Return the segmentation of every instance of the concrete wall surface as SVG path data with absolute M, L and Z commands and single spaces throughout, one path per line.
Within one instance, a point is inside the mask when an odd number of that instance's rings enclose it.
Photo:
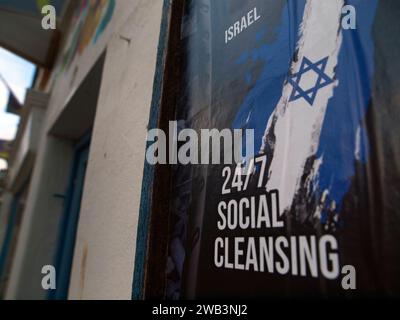
M 146 141 L 147 127 L 151 102 L 163 5 L 162 0 L 142 0 L 140 1 L 120 1 L 120 11 L 125 20 L 113 34 L 108 45 L 104 71 L 94 128 L 79 223 L 69 294 L 69 299 L 131 299 L 137 228 Z
M 46 299 L 49 293 L 41 287 L 43 265 L 53 265 L 55 261 L 61 221 L 65 208 L 65 203 L 62 196 L 67 194 L 74 156 L 75 145 L 80 137 L 55 134 L 54 127 L 62 126 L 63 131 L 72 128 L 89 101 L 94 102 L 98 98 L 95 114 L 84 124 L 92 130 L 90 150 L 83 193 L 70 280 L 69 299 L 131 299 L 136 242 L 145 153 L 146 139 L 153 88 L 164 0 L 117 0 L 109 25 L 96 41 L 90 41 L 84 50 L 75 56 L 68 66 L 63 65 L 66 49 L 70 44 L 69 39 L 74 30 L 73 24 L 66 33 L 46 91 L 50 95 L 37 143 L 37 152 L 30 177 L 30 186 L 22 218 L 5 299 Z M 101 60 L 104 52 L 105 57 L 100 90 L 90 90 L 91 70 Z

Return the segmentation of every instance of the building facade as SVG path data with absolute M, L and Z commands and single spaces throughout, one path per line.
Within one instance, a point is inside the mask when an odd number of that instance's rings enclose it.
M 56 40 L 59 45 L 52 62 L 38 61 L 39 70 L 34 86 L 27 95 L 10 165 L 2 198 L 2 229 L 3 247 L 8 248 L 2 263 L 2 294 L 5 299 L 35 299 L 58 298 L 83 299 L 131 299 L 132 293 L 137 229 L 142 185 L 146 137 L 153 95 L 153 85 L 157 63 L 162 19 L 166 19 L 169 4 L 162 1 L 118 1 L 69 1 L 60 11 L 57 22 L 57 30 L 40 31 L 42 15 L 36 18 L 31 35 L 39 46 L 44 36 L 50 39 L 37 54 L 38 59 L 55 52 L 50 50 Z M 41 287 L 42 269 L 44 265 L 54 265 L 61 270 L 57 274 L 58 292 L 47 292 Z M 23 44 L 20 51 L 12 36 L 11 28 L 7 25 L 8 34 L 3 35 L 2 45 L 32 60 L 34 45 Z M 17 10 L 13 14 L 23 20 L 27 16 Z M 5 16 L 11 12 L 6 8 L 0 13 Z

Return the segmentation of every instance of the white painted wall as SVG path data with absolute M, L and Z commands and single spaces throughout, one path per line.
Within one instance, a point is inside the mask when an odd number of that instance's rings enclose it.
M 63 194 L 66 190 L 72 162 L 73 142 L 52 137 L 47 135 L 89 71 L 106 48 L 107 53 L 93 133 L 80 216 L 69 293 L 69 299 L 131 299 L 137 230 L 147 130 L 151 101 L 163 4 L 162 0 L 118 0 L 112 22 L 96 45 L 89 45 L 82 55 L 77 57 L 68 70 L 58 75 L 53 86 L 49 87 L 50 98 L 38 147 L 38 152 L 33 170 L 31 185 L 23 218 L 6 299 L 45 299 L 47 292 L 41 288 L 41 267 L 54 261 L 60 217 L 63 212 L 63 202 L 53 194 Z M 75 81 L 70 82 L 76 69 Z
M 159 0 L 144 0 L 142 1 L 121 1 L 125 7 L 123 11 L 127 20 L 114 32 L 107 47 L 107 54 L 96 118 L 81 210 L 69 294 L 69 299 L 131 299 L 137 228 L 145 150 L 145 145 L 155 69 L 163 2 Z

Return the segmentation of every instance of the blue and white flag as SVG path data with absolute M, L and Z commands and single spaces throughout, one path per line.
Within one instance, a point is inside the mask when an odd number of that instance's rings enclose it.
M 254 91 L 259 90 L 257 86 L 263 86 L 262 90 L 275 96 L 270 98 L 263 104 L 260 96 L 255 96 L 250 92 L 235 120 L 234 126 L 243 127 L 244 120 L 247 128 L 260 127 L 259 118 L 264 116 L 266 124 L 263 136 L 256 137 L 260 146 L 260 151 L 271 155 L 267 189 L 281 189 L 281 210 L 288 211 L 303 197 L 314 195 L 318 204 L 312 212 L 303 212 L 304 218 L 315 217 L 325 221 L 329 212 L 340 213 L 343 199 L 350 187 L 355 171 L 356 161 L 366 161 L 368 154 L 368 140 L 365 130 L 365 118 L 371 99 L 371 89 L 374 65 L 373 58 L 374 53 L 372 29 L 378 1 L 373 0 L 368 2 L 335 0 L 325 1 L 306 0 L 288 1 L 284 10 L 276 41 L 267 49 L 259 48 L 266 51 L 265 72 L 256 85 Z M 355 9 L 356 29 L 343 29 L 343 20 L 347 12 L 345 6 L 351 6 Z M 293 42 L 287 47 L 296 47 L 288 68 L 287 62 L 274 56 L 289 41 Z M 288 34 L 293 26 L 293 21 L 297 21 L 297 34 Z M 277 81 L 281 81 L 281 90 L 279 98 L 276 91 Z M 279 70 L 280 79 L 270 72 L 271 68 Z M 260 99 L 259 104 L 254 105 L 254 99 Z

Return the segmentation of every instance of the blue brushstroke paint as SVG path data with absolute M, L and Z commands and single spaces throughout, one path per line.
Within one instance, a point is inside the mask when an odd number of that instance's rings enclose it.
M 114 12 L 116 4 L 115 0 L 109 0 L 109 2 L 106 11 L 102 20 L 100 24 L 97 29 L 95 36 L 93 40 L 93 43 L 96 43 L 107 27 L 110 22 L 111 22 Z
M 369 149 L 368 136 L 364 127 L 363 123 L 371 98 L 371 84 L 374 71 L 374 45 L 372 37 L 372 28 L 375 16 L 378 0 L 372 0 L 367 2 L 359 0 L 350 0 L 345 3 L 355 6 L 357 13 L 357 30 L 343 30 L 343 42 L 339 55 L 336 76 L 340 84 L 335 88 L 334 95 L 329 102 L 321 134 L 319 147 L 316 155 L 318 158 L 323 156 L 323 160 L 316 183 L 314 193 L 317 197 L 321 197 L 324 190 L 329 190 L 328 200 L 323 211 L 321 222 L 325 223 L 331 200 L 336 202 L 336 212 L 341 212 L 342 202 L 351 185 L 351 180 L 355 173 L 355 160 L 365 163 L 368 159 Z M 251 52 L 244 52 L 236 63 L 240 65 L 252 61 L 260 60 L 264 62 L 264 68 L 260 77 L 254 87 L 249 93 L 241 107 L 233 123 L 234 128 L 255 129 L 255 151 L 259 150 L 266 126 L 266 122 L 270 117 L 275 109 L 282 95 L 282 90 L 290 68 L 298 39 L 306 1 L 288 1 L 282 17 L 282 22 L 277 31 L 277 40 L 273 43 L 265 44 Z M 358 128 L 361 128 L 361 141 L 359 157 L 356 160 L 356 138 Z M 256 34 L 256 41 L 262 40 L 262 32 Z
M 374 69 L 374 45 L 372 37 L 372 29 L 378 0 L 366 1 L 352 0 L 347 3 L 356 7 L 357 13 L 357 30 L 343 30 L 343 42 L 339 55 L 336 76 L 339 81 L 332 98 L 329 102 L 320 138 L 320 142 L 317 157 L 323 156 L 323 161 L 319 173 L 318 188 L 320 193 L 328 189 L 329 193 L 328 200 L 336 202 L 336 213 L 341 211 L 343 198 L 349 190 L 351 184 L 351 180 L 355 173 L 356 149 L 356 143 L 357 129 L 361 126 L 361 135 L 360 161 L 365 163 L 368 158 L 369 144 L 366 132 L 362 125 L 364 119 L 370 103 L 371 93 L 371 86 Z M 321 222 L 326 221 L 326 214 L 324 214 Z

